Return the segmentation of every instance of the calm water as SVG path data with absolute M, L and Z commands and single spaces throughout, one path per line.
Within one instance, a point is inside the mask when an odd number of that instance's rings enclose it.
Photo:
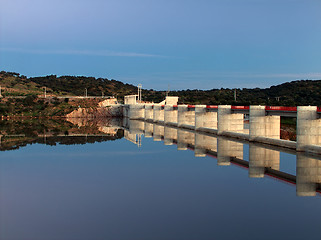
M 216 138 L 151 124 L 135 122 L 128 124 L 125 130 L 118 127 L 119 122 L 95 123 L 71 123 L 49 122 L 42 123 L 20 122 L 13 123 L 1 122 L 0 185 L 0 237 L 4 240 L 36 240 L 127 239 L 305 239 L 320 239 L 319 228 L 321 221 L 321 195 L 317 192 L 315 196 L 305 197 L 297 195 L 313 194 L 320 186 L 314 182 L 321 182 L 321 164 L 319 170 L 319 160 L 310 157 L 275 151 L 261 146 L 244 144 L 226 139 Z M 285 180 L 298 174 L 297 185 Z M 288 173 L 287 177 L 274 177 L 274 169 L 277 174 L 283 172 Z M 263 174 L 271 169 L 272 174 Z

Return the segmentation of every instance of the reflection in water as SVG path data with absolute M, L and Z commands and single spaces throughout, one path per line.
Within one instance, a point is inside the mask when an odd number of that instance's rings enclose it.
M 249 176 L 253 178 L 263 178 L 265 173 L 265 168 L 270 168 L 275 170 L 279 170 L 280 168 L 280 152 L 273 150 L 261 147 L 254 145 L 251 144 L 249 147 Z
M 13 121 L 5 120 L 0 121 L 0 151 L 17 149 L 30 144 L 39 143 L 49 145 L 63 144 L 67 145 L 91 143 L 118 139 L 123 137 L 123 129 L 120 127 L 121 119 L 114 118 L 106 119 L 88 119 L 72 118 L 67 120 L 61 119 L 43 119 L 11 120 Z
M 291 156 L 289 150 L 275 148 L 271 149 L 267 145 L 239 142 L 235 139 L 218 137 L 188 130 L 140 121 L 116 120 L 96 120 L 72 119 L 68 121 L 54 120 L 8 122 L 0 122 L 0 128 L 2 139 L 0 157 L 0 239 L 8 240 L 53 239 L 57 240 L 118 239 L 182 239 L 186 240 L 203 239 L 292 239 L 319 239 L 318 228 L 321 211 L 320 197 L 295 197 L 295 190 L 282 182 L 289 183 L 296 187 L 297 196 L 315 196 L 320 190 L 320 162 L 318 158 L 297 153 Z M 283 164 L 290 159 L 293 167 L 292 172 Z M 94 144 L 67 146 L 61 144 L 81 144 L 98 142 Z M 3 151 L 17 148 L 21 149 L 14 151 Z M 163 141 L 166 146 L 162 146 L 159 141 Z M 46 146 L 58 144 L 54 147 Z
M 143 134 L 148 137 L 153 137 L 154 142 L 163 140 L 165 145 L 177 144 L 177 150 L 182 150 L 193 149 L 196 157 L 204 157 L 208 154 L 216 157 L 218 166 L 227 166 L 231 164 L 231 161 L 236 164 L 248 168 L 248 174 L 250 178 L 262 178 L 266 175 L 271 176 L 285 182 L 296 184 L 297 188 L 297 196 L 315 196 L 317 191 L 321 191 L 321 162 L 319 159 L 299 153 L 295 153 L 297 160 L 297 172 L 296 176 L 282 171 L 280 171 L 280 151 L 285 150 L 280 148 L 279 150 L 271 149 L 265 145 L 254 143 L 249 143 L 249 157 L 248 161 L 243 160 L 243 155 L 244 143 L 239 142 L 235 139 L 231 139 L 203 134 L 190 130 L 141 121 L 127 119 L 125 123 L 125 136 L 131 135 L 131 139 L 135 139 L 134 143 L 141 145 L 141 140 L 138 143 L 137 138 L 141 139 L 141 136 Z
M 142 142 L 142 134 L 145 137 L 152 137 L 154 141 L 164 141 L 165 145 L 177 144 L 177 150 L 182 150 L 193 149 L 196 157 L 204 157 L 207 155 L 213 155 L 217 160 L 217 165 L 222 166 L 228 166 L 232 162 L 248 168 L 248 176 L 251 178 L 263 178 L 266 174 L 281 180 L 296 184 L 297 192 L 297 196 L 316 196 L 316 191 L 320 191 L 321 175 L 321 160 L 299 153 L 295 153 L 297 158 L 296 171 L 296 176 L 280 171 L 280 151 L 276 149 L 269 149 L 268 146 L 249 143 L 249 157 L 248 161 L 244 161 L 244 143 L 231 139 L 203 134 L 190 130 L 156 124 L 148 122 L 114 118 L 106 119 L 88 119 L 72 118 L 67 121 L 54 119 L 14 121 L 0 121 L 0 147 L 1 151 L 18 149 L 29 144 L 37 143 L 49 145 L 63 144 L 65 145 L 82 144 L 107 141 L 119 139 L 123 137 L 129 141 L 141 146 Z

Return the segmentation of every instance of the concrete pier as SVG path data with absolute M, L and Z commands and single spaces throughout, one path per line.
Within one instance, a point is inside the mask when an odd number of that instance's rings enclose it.
M 137 104 L 133 105 L 129 105 L 129 114 L 128 112 L 129 119 L 145 119 L 145 108 L 143 104 Z
M 178 108 L 178 125 L 179 127 L 183 127 L 191 129 L 194 129 L 195 123 L 195 110 L 188 107 L 188 105 L 179 105 Z
M 145 104 L 145 120 L 149 121 L 153 121 L 154 117 L 153 114 L 154 116 L 153 112 L 154 113 L 153 109 L 153 105 L 149 104 Z
M 217 129 L 217 112 L 211 111 L 205 107 L 207 106 L 205 105 L 195 105 L 195 128 L 196 130 L 202 128 Z
M 265 106 L 250 106 L 250 117 L 249 136 L 249 140 L 251 141 L 255 140 L 260 137 L 262 137 L 280 139 L 280 116 L 267 116 L 266 113 Z
M 219 105 L 218 108 L 218 133 L 219 135 L 223 135 L 226 133 L 231 133 L 229 132 L 236 133 L 243 133 L 244 127 L 244 114 L 232 113 L 232 110 L 231 105 Z
M 176 126 L 178 122 L 178 110 L 177 105 L 165 105 L 164 108 L 164 123 L 170 125 L 174 125 Z
M 321 119 L 318 119 L 317 111 L 317 107 L 315 106 L 301 106 L 297 107 L 297 147 L 296 145 L 297 151 L 306 151 L 307 147 L 310 145 L 320 145 L 321 143 Z
M 164 106 L 162 105 L 154 105 L 153 110 L 154 108 L 153 116 L 153 120 L 154 122 L 158 122 L 160 123 L 164 122 Z

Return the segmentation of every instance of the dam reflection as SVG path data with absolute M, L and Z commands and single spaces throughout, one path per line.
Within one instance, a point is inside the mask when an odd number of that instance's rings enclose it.
M 317 192 L 321 194 L 321 161 L 319 156 L 307 155 L 303 153 L 299 153 L 288 149 L 268 146 L 263 144 L 244 142 L 234 139 L 196 132 L 196 131 L 153 123 L 146 121 L 124 119 L 123 124 L 125 138 L 141 147 L 142 141 L 142 137 L 151 138 L 155 141 L 163 141 L 164 145 L 176 145 L 178 150 L 193 150 L 195 157 L 201 157 L 210 156 L 217 159 L 217 165 L 222 166 L 237 165 L 247 169 L 249 178 L 262 178 L 268 176 L 280 181 L 296 185 L 296 196 L 316 196 Z M 280 170 L 280 152 L 290 153 L 296 157 L 296 174 L 291 174 Z M 248 160 L 246 160 L 244 149 L 248 146 Z

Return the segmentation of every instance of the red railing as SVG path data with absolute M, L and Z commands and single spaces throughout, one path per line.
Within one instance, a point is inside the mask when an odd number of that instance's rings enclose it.
M 211 109 L 218 109 L 218 105 L 207 105 L 206 108 Z
M 231 106 L 231 109 L 234 110 L 249 110 L 249 106 Z
M 297 107 L 293 107 L 275 106 L 266 106 L 265 109 L 267 111 L 276 111 L 293 112 L 297 112 Z M 248 106 L 231 106 L 231 109 L 234 110 L 248 110 L 251 108 Z M 218 109 L 218 105 L 206 105 L 206 108 L 209 109 Z M 187 105 L 189 109 L 190 108 L 195 108 L 195 105 Z M 321 107 L 317 107 L 317 112 L 320 113 L 321 113 Z M 173 105 L 174 108 L 178 108 L 178 105 Z M 162 105 L 160 106 L 164 108 L 165 105 Z M 156 105 L 152 105 L 153 108 Z
M 275 106 L 266 106 L 265 109 L 267 111 L 282 111 L 291 112 L 295 112 L 297 111 L 297 107 L 291 107 Z

